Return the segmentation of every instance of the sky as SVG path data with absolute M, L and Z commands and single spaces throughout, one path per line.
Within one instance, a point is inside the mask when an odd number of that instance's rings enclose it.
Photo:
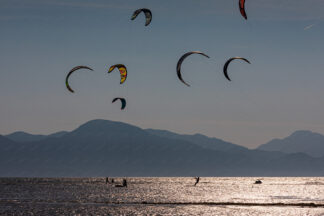
M 298 130 L 309 130 L 324 134 L 324 0 L 250 0 L 246 1 L 247 22 L 239 13 L 238 0 L 117 0 L 0 0 L 0 134 L 4 135 L 17 131 L 23 131 L 35 134 L 48 134 L 63 130 L 70 131 L 89 120 L 104 119 L 125 122 L 144 128 L 164 129 L 183 134 L 199 133 L 248 147 L 254 148 L 275 138 L 283 138 Z M 176 74 L 176 63 L 184 53 L 198 50 L 209 55 L 210 59 L 197 55 L 189 56 L 182 66 L 182 76 L 192 87 L 188 87 L 179 81 Z M 119 84 L 120 79 L 118 71 L 107 75 L 108 67 L 119 62 L 128 67 L 128 76 L 124 85 Z M 70 93 L 65 86 L 65 77 L 71 68 L 80 65 L 92 67 L 94 71 L 81 70 L 71 76 L 70 84 L 76 93 Z M 140 14 L 134 21 L 130 20 L 133 11 L 139 8 L 150 8 L 153 14 L 152 22 L 146 28 L 144 15 Z M 238 60 L 231 63 L 228 70 L 232 81 L 227 81 L 222 71 L 227 58 L 239 56 L 250 59 L 251 65 Z M 110 102 L 116 97 L 124 97 L 127 101 L 127 108 L 121 112 L 119 104 Z

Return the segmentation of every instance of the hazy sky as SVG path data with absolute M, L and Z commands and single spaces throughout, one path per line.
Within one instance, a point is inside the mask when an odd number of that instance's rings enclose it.
M 324 0 L 247 0 L 246 9 L 248 17 L 246 22 L 240 15 L 237 0 L 79 0 L 0 0 L 0 135 L 22 130 L 31 133 L 46 134 L 62 130 L 71 130 L 89 120 L 100 118 L 130 123 L 145 128 L 165 129 L 180 133 L 200 133 L 252 148 L 275 138 L 285 137 L 296 130 L 310 130 L 324 134 Z M 190 56 L 182 65 L 183 77 L 192 87 L 187 87 L 176 78 L 176 62 L 186 51 L 198 50 L 210 55 L 210 59 L 197 55 Z M 119 75 L 117 71 L 108 75 L 107 70 L 111 64 L 124 63 L 128 68 L 128 78 L 124 85 L 119 85 Z M 230 65 L 229 72 L 232 82 L 228 82 L 222 74 L 223 63 L 232 56 L 241 56 L 250 60 L 252 64 L 236 61 Z M 69 70 L 78 65 L 89 65 L 94 71 L 80 71 L 72 75 L 70 83 L 75 93 L 70 93 L 65 87 L 65 77 Z M 140 14 L 135 21 L 129 21 L 133 11 L 143 7 L 151 8 L 153 15 L 152 23 L 146 28 L 144 15 Z M 120 111 L 120 105 L 110 103 L 114 97 L 125 97 L 127 101 L 127 110 Z

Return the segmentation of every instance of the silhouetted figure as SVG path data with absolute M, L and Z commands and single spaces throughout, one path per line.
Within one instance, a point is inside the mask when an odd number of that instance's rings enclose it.
M 199 183 L 200 177 L 195 177 L 196 181 L 194 185 L 195 186 Z
M 112 185 L 114 183 L 114 179 L 112 177 L 111 181 Z
M 109 178 L 107 176 L 106 178 L 106 184 L 110 183 L 109 182 Z
M 123 186 L 126 187 L 127 187 L 127 183 L 126 179 L 123 179 Z
M 126 179 L 123 179 L 123 181 L 121 185 L 119 184 L 114 186 L 117 187 L 127 187 L 127 183 Z
M 262 184 L 262 181 L 259 179 L 257 179 L 254 184 Z

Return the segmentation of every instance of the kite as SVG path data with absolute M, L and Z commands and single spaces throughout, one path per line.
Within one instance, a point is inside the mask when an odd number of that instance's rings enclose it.
M 236 59 L 244 60 L 246 62 L 250 64 L 251 64 L 247 59 L 240 57 L 235 57 L 228 59 L 226 63 L 224 65 L 223 71 L 226 78 L 230 81 L 232 80 L 229 78 L 227 70 L 228 66 L 231 62 L 232 61 Z
M 247 16 L 245 10 L 245 0 L 239 0 L 239 7 L 241 15 L 247 20 Z
M 87 69 L 92 71 L 94 70 L 89 67 L 85 66 L 77 66 L 71 69 L 66 77 L 66 86 L 69 91 L 73 93 L 74 93 L 74 91 L 70 86 L 68 81 L 71 74 L 77 70 L 82 69 Z
M 126 100 L 123 98 L 114 98 L 112 102 L 113 104 L 116 100 L 120 100 L 122 104 L 121 109 L 122 111 L 126 106 Z
M 131 18 L 131 20 L 134 20 L 142 11 L 145 14 L 146 20 L 145 26 L 147 26 L 151 23 L 152 19 L 152 14 L 150 10 L 145 8 L 141 8 L 143 9 L 139 9 L 135 11 L 134 12 Z
M 127 69 L 125 65 L 121 64 L 118 64 L 111 66 L 108 71 L 108 73 L 110 73 L 117 67 L 120 73 L 121 78 L 120 83 L 121 84 L 123 84 L 125 81 L 127 77 Z
M 193 52 L 189 52 L 185 54 L 178 60 L 177 67 L 177 75 L 180 81 L 184 83 L 185 85 L 190 86 L 190 85 L 185 82 L 182 77 L 181 71 L 181 67 L 182 63 L 186 57 L 187 58 L 190 55 L 195 54 L 199 54 L 204 56 L 208 58 L 209 58 L 209 56 L 199 51 L 191 51 Z

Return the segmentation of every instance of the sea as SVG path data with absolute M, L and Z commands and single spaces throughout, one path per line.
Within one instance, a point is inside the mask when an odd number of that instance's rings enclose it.
M 0 215 L 235 215 L 290 215 L 294 216 L 303 215 L 324 215 L 324 178 L 312 177 L 264 177 L 260 178 L 252 177 L 201 177 L 199 183 L 195 186 L 195 177 L 146 177 L 108 178 L 108 184 L 105 177 L 100 178 L 0 178 Z M 122 184 L 123 179 L 127 179 L 127 187 L 115 187 Z M 261 180 L 263 184 L 254 184 L 257 179 Z M 114 183 L 110 182 L 114 179 Z

